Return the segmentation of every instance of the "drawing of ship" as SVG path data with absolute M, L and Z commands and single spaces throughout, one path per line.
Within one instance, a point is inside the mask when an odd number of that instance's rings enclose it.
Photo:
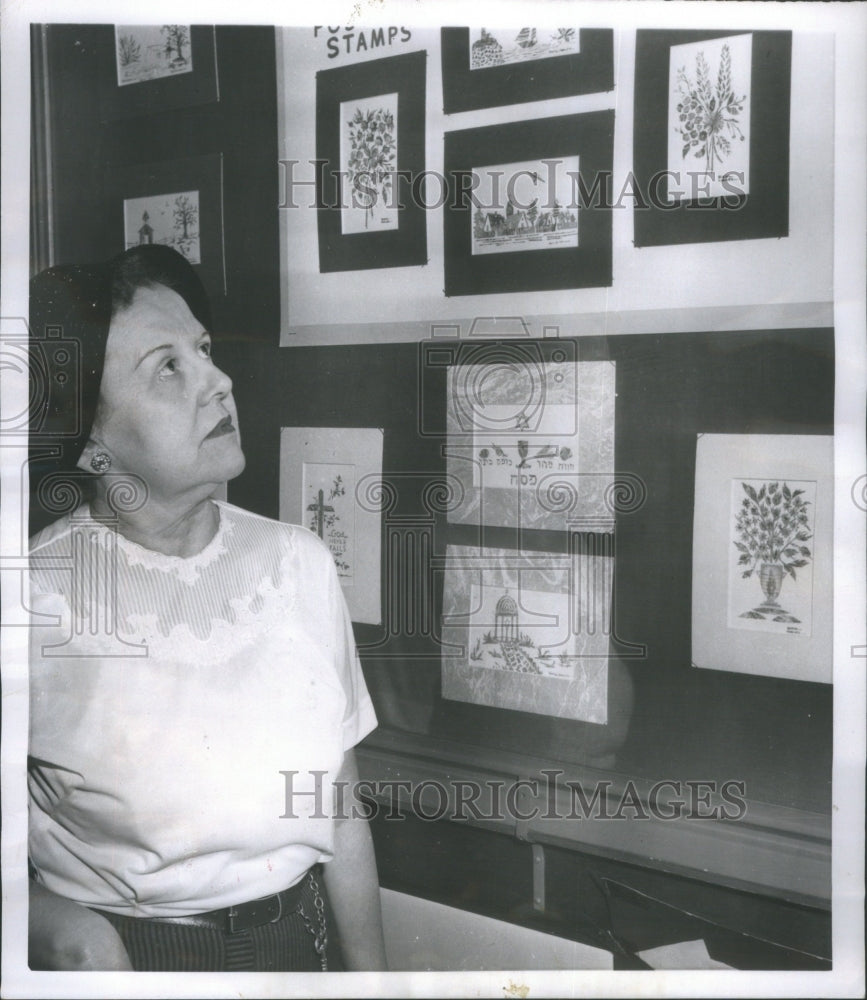
M 517 44 L 523 48 L 529 48 L 537 44 L 537 33 L 535 28 L 523 28 L 516 37 Z

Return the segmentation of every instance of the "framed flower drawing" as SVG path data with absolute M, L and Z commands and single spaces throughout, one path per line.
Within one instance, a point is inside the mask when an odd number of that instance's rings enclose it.
M 424 174 L 426 52 L 416 52 L 320 71 L 316 81 L 317 212 L 320 273 L 417 265 L 427 263 L 426 220 L 423 197 L 417 187 Z
M 646 246 L 777 237 L 789 235 L 789 160 L 791 65 L 791 31 L 717 31 L 639 30 L 636 37 L 634 167 L 637 194 L 634 212 L 635 246 Z
M 692 656 L 693 666 L 828 683 L 832 678 L 832 588 L 833 438 L 817 435 L 744 435 L 706 434 L 697 438 L 695 511 L 693 527 Z

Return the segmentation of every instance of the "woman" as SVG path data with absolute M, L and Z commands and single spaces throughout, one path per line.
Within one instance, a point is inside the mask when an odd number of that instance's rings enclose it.
M 364 818 L 332 814 L 330 782 L 357 780 L 352 747 L 377 724 L 352 641 L 352 631 L 330 553 L 310 531 L 265 519 L 214 499 L 215 490 L 245 468 L 231 381 L 212 361 L 207 300 L 198 278 L 185 259 L 167 247 L 142 245 L 96 268 L 53 268 L 35 278 L 30 298 L 35 370 L 47 390 L 43 409 L 31 423 L 38 503 L 54 508 L 80 486 L 89 497 L 31 540 L 31 736 L 29 755 L 32 967 L 190 971 L 319 969 L 334 965 L 338 933 L 345 968 L 384 969 L 377 880 L 370 834 Z M 57 378 L 77 349 L 80 377 Z

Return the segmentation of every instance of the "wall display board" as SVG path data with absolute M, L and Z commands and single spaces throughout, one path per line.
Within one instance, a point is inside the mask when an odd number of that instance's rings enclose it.
M 602 197 L 591 195 L 597 178 L 611 175 L 615 113 L 603 111 L 445 133 L 445 165 L 449 210 L 444 214 L 445 292 L 447 296 L 512 291 L 526 291 L 611 285 L 611 210 Z
M 697 667 L 831 683 L 832 576 L 833 439 L 825 436 L 787 435 L 731 435 L 709 434 L 697 438 L 693 559 L 692 658 Z
M 377 428 L 314 428 L 282 427 L 280 435 L 280 497 L 279 516 L 281 520 L 302 525 L 315 533 L 330 548 L 353 622 L 379 624 L 381 620 L 381 555 L 379 507 L 374 500 L 382 474 L 383 431 Z
M 426 52 L 416 52 L 319 72 L 316 82 L 316 156 L 322 162 L 317 172 L 317 194 L 320 272 L 407 266 L 427 262 L 425 211 L 418 198 L 412 198 L 412 184 L 401 183 L 401 178 L 414 178 L 424 173 Z
M 613 559 L 610 554 L 563 554 L 450 546 L 447 552 L 443 615 L 445 648 L 443 662 L 443 697 L 471 703 L 559 717 L 603 725 L 607 722 L 607 681 Z
M 443 106 L 446 114 L 488 107 L 612 90 L 613 86 L 613 30 L 566 28 L 489 29 L 483 28 L 442 28 L 442 47 Z
M 789 180 L 792 35 L 786 31 L 739 32 L 638 30 L 636 40 L 634 152 L 635 174 L 640 190 L 648 196 L 634 210 L 635 244 L 644 246 L 789 236 Z
M 462 485 L 462 496 L 448 515 L 451 521 L 522 529 L 604 531 L 613 530 L 615 364 L 611 362 L 576 362 L 573 343 L 558 345 L 544 362 L 537 344 L 480 345 L 462 356 L 466 363 L 449 369 L 447 423 L 448 472 Z

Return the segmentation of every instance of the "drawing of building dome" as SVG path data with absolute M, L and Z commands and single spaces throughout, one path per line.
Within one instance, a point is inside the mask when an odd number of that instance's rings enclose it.
M 474 42 L 471 49 L 471 68 L 478 69 L 503 63 L 503 52 L 502 47 L 495 37 L 482 28 L 480 39 Z
M 516 602 L 507 592 L 498 600 L 495 610 L 495 639 L 501 642 L 508 642 L 518 640 L 518 608 Z
M 497 602 L 495 614 L 498 616 L 517 616 L 517 606 L 515 600 L 506 592 Z

